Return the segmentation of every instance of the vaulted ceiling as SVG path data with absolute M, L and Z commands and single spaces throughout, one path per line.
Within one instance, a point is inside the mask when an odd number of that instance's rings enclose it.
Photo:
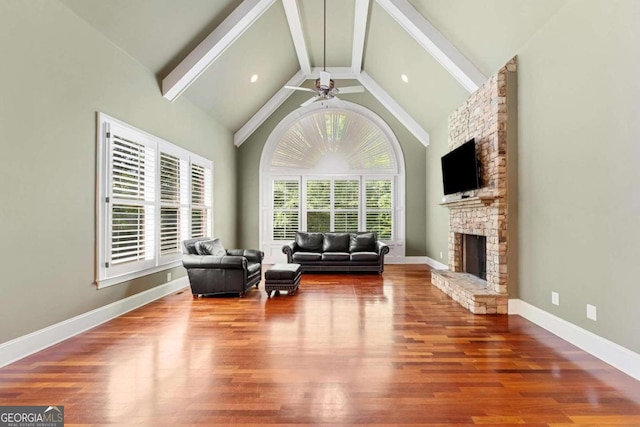
M 235 144 L 240 145 L 293 91 L 283 88 L 284 84 L 310 86 L 323 64 L 323 0 L 59 0 L 156 75 L 159 83 L 159 95 L 171 100 L 183 96 L 210 113 L 216 120 L 235 134 Z M 504 65 L 567 0 L 327 0 L 326 41 L 326 66 L 339 87 L 349 84 L 338 79 L 356 79 L 384 105 L 424 144 L 428 144 L 428 132 L 460 104 L 478 85 Z M 250 82 L 255 73 L 258 81 Z M 349 101 L 349 94 L 340 97 Z M 404 73 L 407 83 L 400 78 Z

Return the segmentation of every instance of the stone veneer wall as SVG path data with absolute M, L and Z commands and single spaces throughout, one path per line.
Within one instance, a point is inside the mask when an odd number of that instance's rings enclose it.
M 495 305 L 479 311 L 487 313 L 506 312 L 506 305 L 508 277 L 508 198 L 507 150 L 508 142 L 507 133 L 508 119 L 507 108 L 508 90 L 516 90 L 513 79 L 509 79 L 509 73 L 516 73 L 516 63 L 515 58 L 510 61 L 464 102 L 449 118 L 449 149 L 453 150 L 470 139 L 475 137 L 478 160 L 481 166 L 481 189 L 466 193 L 470 196 L 464 200 L 459 197 L 449 197 L 442 203 L 450 209 L 449 222 L 450 229 L 449 240 L 449 267 L 451 272 L 462 272 L 462 234 L 469 234 L 487 236 L 487 291 L 503 297 L 498 299 L 499 310 Z M 449 273 L 445 286 L 443 277 L 434 278 L 433 283 L 459 302 L 466 301 L 463 305 L 470 309 L 474 306 L 474 291 L 465 288 L 467 279 L 460 277 L 460 291 L 456 290 L 457 286 Z

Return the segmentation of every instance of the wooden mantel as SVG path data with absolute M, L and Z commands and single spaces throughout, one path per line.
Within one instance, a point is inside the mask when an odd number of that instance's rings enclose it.
M 493 189 L 480 189 L 475 195 L 467 197 L 456 196 L 449 198 L 445 197 L 440 205 L 452 208 L 463 208 L 481 206 L 487 206 L 492 204 L 496 200 L 504 197 L 504 190 L 501 191 Z

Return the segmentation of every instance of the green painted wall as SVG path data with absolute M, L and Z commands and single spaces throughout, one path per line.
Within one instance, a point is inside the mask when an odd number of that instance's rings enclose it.
M 640 49 L 639 2 L 635 0 L 571 0 L 555 14 L 518 52 L 518 138 L 519 222 L 518 233 L 519 255 L 519 297 L 524 301 L 636 352 L 640 352 L 640 326 L 637 303 L 640 299 L 639 275 L 637 258 L 640 253 L 640 192 L 637 187 L 640 177 L 640 119 Z M 438 251 L 447 243 L 441 230 L 447 227 L 446 216 L 437 216 L 440 183 L 431 182 L 432 174 L 428 172 L 427 203 L 427 255 L 437 259 Z M 432 144 L 427 151 L 427 169 L 432 169 L 446 144 L 446 133 L 439 127 L 432 134 Z M 598 308 L 598 322 L 586 319 L 586 303 Z M 560 293 L 560 306 L 551 305 L 551 291 Z
M 442 201 L 443 195 L 443 188 L 441 166 L 441 157 L 448 152 L 448 118 L 444 118 L 430 133 L 430 143 L 426 151 L 426 216 L 426 252 L 427 256 L 443 264 L 448 264 L 449 209 L 439 205 Z
M 2 279 L 0 283 L 0 343 L 32 332 L 164 283 L 167 275 L 163 272 L 97 291 L 94 283 L 96 152 L 96 111 L 104 112 L 214 161 L 215 234 L 221 236 L 226 243 L 235 245 L 235 154 L 231 135 L 201 110 L 184 99 L 171 103 L 161 97 L 158 84 L 152 73 L 115 46 L 59 2 L 50 1 L 0 1 L 0 50 L 4 59 L 0 74 L 3 87 L 0 103 L 1 156 L 0 161 L 0 256 L 2 260 Z M 173 270 L 174 279 L 185 274 L 181 267 Z
M 556 14 L 519 52 L 519 113 L 520 299 L 635 351 L 640 352 L 638 305 L 640 298 L 638 255 L 640 251 L 640 192 L 637 187 L 640 180 L 640 119 L 640 42 L 640 3 L 636 0 L 573 0 Z M 587 320 L 585 313 L 587 303 L 598 306 L 598 322 Z M 561 305 L 557 307 L 551 304 L 551 291 L 559 292 Z
M 366 92 L 362 94 L 344 95 L 345 100 L 365 106 L 380 116 L 392 129 L 399 141 L 405 158 L 406 182 L 406 256 L 425 256 L 425 182 L 425 147 L 411 134 L 370 94 Z M 280 121 L 309 97 L 307 93 L 295 93 L 246 141 L 240 147 L 237 159 L 238 165 L 238 185 L 239 189 L 238 206 L 238 241 L 245 247 L 258 247 L 259 240 L 258 209 L 260 160 L 263 148 L 270 134 Z M 353 81 L 340 81 L 340 85 L 347 86 L 358 83 Z

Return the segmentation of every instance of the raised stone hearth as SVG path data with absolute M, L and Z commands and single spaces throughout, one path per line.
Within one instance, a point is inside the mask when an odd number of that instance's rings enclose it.
M 486 281 L 467 273 L 457 273 L 444 270 L 441 270 L 432 275 L 432 283 L 441 290 L 462 306 L 475 314 L 503 314 L 507 313 L 507 309 L 508 295 L 495 292 L 489 289 Z
M 479 89 L 449 117 L 449 149 L 452 150 L 475 137 L 477 155 L 481 168 L 482 189 L 464 193 L 464 199 L 461 194 L 453 195 L 444 199 L 442 205 L 449 209 L 449 270 L 432 270 L 432 283 L 464 307 L 477 314 L 507 314 L 508 288 L 514 282 L 509 276 L 510 267 L 515 263 L 515 245 L 508 244 L 515 241 L 516 198 L 515 143 L 517 132 L 515 62 L 514 58 Z M 486 237 L 486 280 L 466 273 L 463 252 L 463 239 L 465 235 Z M 507 169 L 509 159 L 512 163 L 511 171 Z M 507 156 L 508 147 L 511 154 Z

